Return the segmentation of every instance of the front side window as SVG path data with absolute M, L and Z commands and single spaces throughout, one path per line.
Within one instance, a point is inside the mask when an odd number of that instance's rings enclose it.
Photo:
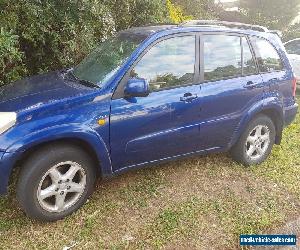
M 252 37 L 251 40 L 256 56 L 258 63 L 259 68 L 261 72 L 265 73 L 269 72 L 278 71 L 283 69 L 283 65 L 280 57 L 276 50 L 267 40 L 260 38 Z
M 151 90 L 155 90 L 189 84 L 193 82 L 194 78 L 195 58 L 195 44 L 196 40 L 195 36 L 186 36 L 182 37 L 176 37 L 167 39 L 160 42 L 153 46 L 142 58 L 133 69 L 130 73 L 130 77 L 147 79 Z

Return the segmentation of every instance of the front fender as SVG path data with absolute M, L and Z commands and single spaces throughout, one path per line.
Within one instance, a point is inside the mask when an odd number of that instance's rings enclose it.
M 229 149 L 230 148 L 235 144 L 242 134 L 251 120 L 256 116 L 261 113 L 265 113 L 271 111 L 276 113 L 276 118 L 279 123 L 279 126 L 281 123 L 281 125 L 277 130 L 277 136 L 281 137 L 280 132 L 281 134 L 282 128 L 284 114 L 283 113 L 283 108 L 281 100 L 279 98 L 275 96 L 271 96 L 256 103 L 247 110 L 247 112 L 243 112 L 244 115 L 242 117 L 235 131 L 231 141 L 229 145 Z
M 88 126 L 83 124 L 67 124 L 63 125 L 59 125 L 46 128 L 26 135 L 22 138 L 9 147 L 6 151 L 11 153 L 14 152 L 18 155 L 20 155 L 24 152 L 35 146 L 49 142 L 64 139 L 78 139 L 83 141 L 89 144 L 94 151 L 97 156 L 99 163 L 99 167 L 101 172 L 104 176 L 112 174 L 111 161 L 108 146 L 107 148 L 108 142 L 106 143 L 100 135 L 94 130 Z

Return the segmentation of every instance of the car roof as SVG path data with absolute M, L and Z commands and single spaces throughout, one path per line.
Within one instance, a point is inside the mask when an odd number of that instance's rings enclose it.
M 266 28 L 261 26 L 238 23 L 224 22 L 219 22 L 215 24 L 208 22 L 208 24 L 203 24 L 199 25 L 191 23 L 185 23 L 177 25 L 175 24 L 162 24 L 137 27 L 130 28 L 122 32 L 127 32 L 147 37 L 155 33 L 166 33 L 170 34 L 180 32 L 227 32 L 244 34 L 248 35 L 252 35 L 261 36 L 269 39 L 270 37 L 277 36 L 278 38 L 278 34 L 276 32 L 270 31 Z M 201 22 L 203 21 L 199 20 Z
M 127 32 L 132 33 L 138 35 L 149 36 L 149 35 L 159 31 L 163 31 L 164 30 L 174 28 L 178 26 L 176 25 L 167 25 L 164 24 L 160 25 L 153 25 L 137 27 L 133 27 L 125 30 L 122 32 Z

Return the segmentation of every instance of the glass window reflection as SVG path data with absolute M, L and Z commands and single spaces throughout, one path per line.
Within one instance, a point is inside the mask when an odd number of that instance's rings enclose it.
M 175 37 L 164 40 L 153 46 L 141 59 L 131 72 L 130 77 L 141 78 L 147 79 L 150 85 L 151 90 L 154 90 L 172 87 L 192 83 L 194 79 L 195 57 L 195 36 L 185 36 L 183 37 Z
M 203 37 L 204 41 L 204 77 L 205 81 L 209 81 L 230 78 L 242 75 L 241 50 L 240 37 L 235 36 L 221 35 L 206 35 Z
M 258 63 L 260 71 L 266 73 L 264 72 L 269 72 L 278 71 L 283 69 L 283 65 L 281 60 L 277 52 L 273 46 L 267 41 L 265 39 L 252 37 L 251 39 Z

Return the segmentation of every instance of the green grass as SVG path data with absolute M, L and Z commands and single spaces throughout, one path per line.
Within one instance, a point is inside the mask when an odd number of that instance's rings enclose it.
M 151 168 L 136 172 L 131 172 L 113 179 L 98 183 L 96 191 L 84 207 L 74 214 L 62 221 L 51 223 L 38 223 L 27 218 L 19 208 L 15 199 L 14 188 L 10 187 L 10 195 L 0 200 L 0 249 L 61 249 L 65 246 L 74 245 L 73 249 L 156 249 L 160 248 L 199 249 L 238 249 L 238 238 L 240 233 L 255 233 L 272 232 L 289 221 L 299 218 L 300 214 L 300 116 L 298 115 L 295 123 L 290 126 L 284 131 L 283 140 L 281 146 L 275 146 L 269 159 L 262 165 L 252 168 L 247 168 L 235 163 L 225 154 L 219 154 L 190 158 L 165 164 L 157 168 Z

